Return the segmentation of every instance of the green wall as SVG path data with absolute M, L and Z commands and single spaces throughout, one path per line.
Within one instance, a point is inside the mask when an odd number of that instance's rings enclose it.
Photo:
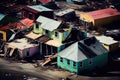
M 80 62 L 77 62 L 76 63 L 76 68 L 73 67 L 73 61 L 70 61 L 71 64 L 69 66 L 67 63 L 67 59 L 64 58 L 63 62 L 60 62 L 60 56 L 57 57 L 57 65 L 60 67 L 70 71 L 71 72 L 79 73 L 85 70 L 89 71 L 96 68 L 99 68 L 105 65 L 106 63 L 107 65 L 108 59 L 108 53 L 105 53 L 103 54 L 90 59 L 88 59 L 81 61 L 82 62 L 82 66 L 80 66 Z M 92 60 L 92 62 L 90 65 L 90 60 Z

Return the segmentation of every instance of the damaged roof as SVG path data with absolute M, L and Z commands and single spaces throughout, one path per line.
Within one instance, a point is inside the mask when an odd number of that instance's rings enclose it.
M 56 16 L 63 16 L 69 13 L 75 11 L 72 9 L 66 9 L 68 10 L 60 11 L 57 13 L 56 12 Z
M 44 35 L 40 37 L 39 36 L 38 40 L 40 43 L 44 43 L 52 39 L 47 36 Z
M 28 43 L 28 39 L 24 38 L 20 39 L 16 39 L 15 41 L 7 43 L 7 45 L 12 47 L 17 48 L 21 50 L 24 50 L 22 49 L 33 47 L 38 45 L 36 44 L 34 44 Z
M 47 18 L 48 17 L 39 16 L 36 21 L 40 23 L 41 23 L 41 27 L 44 29 L 51 31 L 52 31 L 58 28 L 62 22 L 57 21 L 53 19 Z
M 64 58 L 72 60 L 78 62 L 86 59 L 95 57 L 95 56 L 103 54 L 107 52 L 107 50 L 100 44 L 101 43 L 96 40 L 95 39 L 95 43 L 88 41 L 91 40 L 95 37 L 91 37 L 93 38 L 90 38 L 77 42 L 74 43 L 60 52 L 58 55 Z M 86 41 L 85 40 L 87 40 L 87 42 L 91 45 L 86 45 Z M 83 42 L 85 41 L 85 43 Z
M 12 28 L 16 28 L 17 29 L 27 27 L 27 28 L 31 27 L 34 23 L 33 20 L 31 20 L 27 18 L 24 18 L 26 19 L 22 19 L 20 22 L 12 23 L 11 23 L 7 25 L 0 27 L 0 30 L 7 30 Z

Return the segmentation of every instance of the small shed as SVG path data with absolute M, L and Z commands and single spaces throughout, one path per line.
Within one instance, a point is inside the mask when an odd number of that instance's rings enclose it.
M 119 47 L 119 41 L 115 41 L 113 38 L 105 36 L 96 36 L 96 37 L 103 45 L 107 50 L 111 52 L 112 51 L 117 50 Z
M 28 39 L 24 38 L 20 39 L 17 39 L 13 41 L 6 44 L 5 47 L 5 55 L 8 56 L 12 57 L 13 55 L 17 55 L 21 58 L 24 59 L 26 57 L 31 57 L 38 53 L 39 53 L 39 45 L 37 44 L 35 44 L 28 42 Z
M 69 70 L 70 72 L 74 72 L 78 74 L 79 74 L 86 71 L 90 71 L 94 69 L 98 69 L 104 66 L 104 64 L 105 66 L 108 60 L 108 56 L 107 52 L 108 53 L 106 49 L 103 46 L 95 37 L 90 37 L 92 38 L 89 38 L 82 40 L 78 42 L 76 42 L 71 45 L 60 52 L 58 53 L 57 62 L 58 67 L 60 67 L 66 70 Z
M 54 14 L 53 15 L 53 10 L 52 10 L 41 5 L 34 5 L 32 6 L 28 6 L 24 7 L 22 11 L 23 17 L 24 18 L 29 18 L 33 20 L 35 20 L 41 15 L 49 18 L 53 18 Z
M 55 13 L 57 19 L 61 21 L 68 21 L 66 22 L 70 21 L 74 21 L 76 19 L 76 15 L 74 10 L 72 9 L 65 9 L 67 10 L 60 11 Z
M 120 20 L 120 12 L 119 12 L 115 9 L 109 8 L 105 8 L 107 9 L 103 9 L 89 12 L 81 13 L 80 16 L 80 20 L 82 24 L 83 22 L 83 26 L 84 26 L 94 27 L 92 26 L 97 27 L 109 24 L 114 22 Z

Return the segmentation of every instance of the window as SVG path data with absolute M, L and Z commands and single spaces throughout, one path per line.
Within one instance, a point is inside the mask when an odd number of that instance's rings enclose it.
M 46 34 L 50 33 L 48 32 L 50 31 L 46 30 Z
M 29 56 L 29 52 L 28 50 L 26 56 L 29 57 L 30 55 Z
M 55 32 L 55 37 L 58 37 L 58 32 Z
M 67 64 L 70 65 L 70 60 L 67 60 Z
M 60 62 L 63 62 L 63 58 L 61 56 L 60 58 Z
M 80 67 L 82 67 L 82 62 L 80 62 Z
M 89 61 L 90 66 L 92 63 L 93 65 L 93 62 L 91 58 Z
M 73 62 L 73 67 L 76 67 L 76 62 Z
M 36 29 L 39 29 L 39 25 L 40 24 L 36 23 Z
M 0 33 L 0 39 L 3 39 L 3 34 Z

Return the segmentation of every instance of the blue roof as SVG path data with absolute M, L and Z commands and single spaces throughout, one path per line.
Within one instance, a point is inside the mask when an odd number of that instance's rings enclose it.
M 5 15 L 0 13 L 0 20 L 2 20 L 5 16 Z

